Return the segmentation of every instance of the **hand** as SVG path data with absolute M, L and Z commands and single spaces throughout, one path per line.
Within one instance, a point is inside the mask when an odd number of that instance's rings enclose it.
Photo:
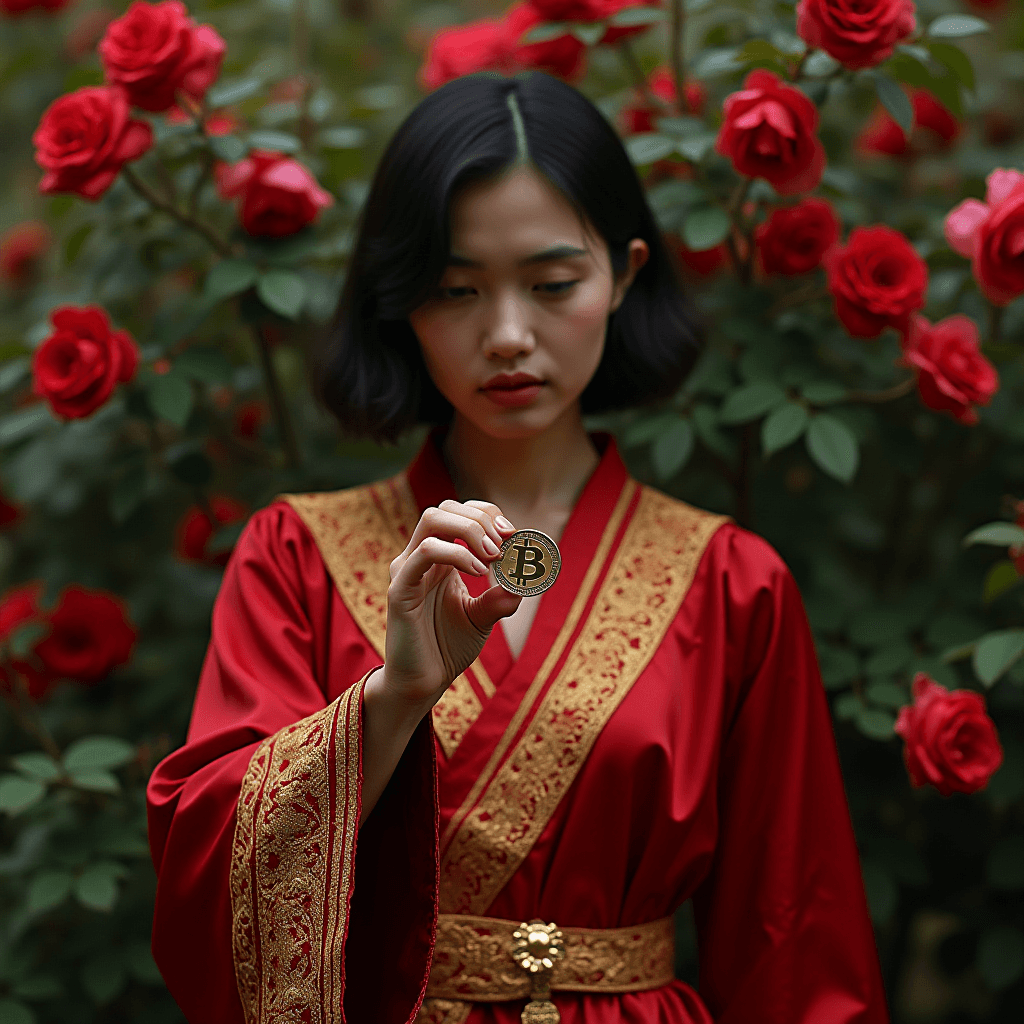
M 392 699 L 425 713 L 440 697 L 450 684 L 475 660 L 497 620 L 516 611 L 522 598 L 495 585 L 474 599 L 456 569 L 477 576 L 486 576 L 488 564 L 496 559 L 501 542 L 516 529 L 512 525 L 498 526 L 501 510 L 489 502 L 447 500 L 424 511 L 405 550 L 390 565 L 384 669 L 375 684 L 388 692 Z M 454 543 L 461 539 L 468 547 Z

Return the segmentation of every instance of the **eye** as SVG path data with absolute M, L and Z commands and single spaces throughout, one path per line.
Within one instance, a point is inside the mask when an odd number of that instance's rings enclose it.
M 452 294 L 455 293 L 467 293 L 473 289 L 465 286 L 458 287 L 438 288 L 435 292 L 436 297 L 443 300 L 448 299 L 453 300 L 462 298 L 464 294 Z
M 568 280 L 570 281 L 547 282 L 540 286 L 550 294 L 563 294 L 569 291 L 579 280 Z

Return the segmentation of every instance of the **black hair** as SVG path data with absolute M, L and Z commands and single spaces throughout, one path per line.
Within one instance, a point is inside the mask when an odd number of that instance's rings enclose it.
M 378 165 L 358 223 L 348 271 L 334 315 L 311 352 L 311 377 L 316 396 L 350 435 L 393 441 L 415 423 L 448 423 L 453 409 L 431 380 L 408 315 L 428 298 L 445 272 L 450 250 L 449 208 L 454 196 L 465 186 L 496 177 L 524 160 L 542 174 L 607 243 L 613 272 L 617 278 L 627 269 L 629 239 L 641 237 L 651 250 L 616 311 L 610 314 L 601 362 L 581 397 L 582 413 L 591 414 L 644 405 L 673 395 L 691 369 L 703 342 L 698 321 L 619 136 L 597 107 L 575 88 L 546 73 L 526 70 L 511 77 L 495 72 L 480 72 L 452 80 L 425 97 L 397 128 Z

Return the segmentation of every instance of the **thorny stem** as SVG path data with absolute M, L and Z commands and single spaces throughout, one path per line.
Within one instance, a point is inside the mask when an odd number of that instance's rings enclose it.
M 126 164 L 122 168 L 123 175 L 132 188 L 156 209 L 166 213 L 182 224 L 200 233 L 221 256 L 230 257 L 234 255 L 234 251 L 230 244 L 200 220 L 182 211 L 175 205 L 157 193 L 139 177 L 133 168 Z
M 283 392 L 274 367 L 269 343 L 263 330 L 254 324 L 252 328 L 258 347 L 269 398 L 275 421 L 288 464 L 291 469 L 300 469 L 301 460 L 293 426 Z
M 7 697 L 14 716 L 20 727 L 37 741 L 44 752 L 56 761 L 61 759 L 61 750 L 45 725 L 29 709 L 33 707 L 23 673 L 14 668 L 10 662 L 4 668 L 13 669 L 16 677 L 15 686 L 16 693 Z
M 741 261 L 738 247 L 736 243 L 734 231 L 730 230 L 726 240 L 729 251 L 738 275 L 743 284 L 748 284 L 752 281 L 754 252 L 751 232 L 745 230 L 742 221 L 742 208 L 753 182 L 752 178 L 744 178 L 737 186 L 729 205 L 728 214 L 735 230 L 743 234 L 747 241 L 747 258 Z
M 672 0 L 671 11 L 670 56 L 676 91 L 676 106 L 680 115 L 685 115 L 685 86 L 686 72 L 684 50 L 685 16 L 685 5 L 684 0 Z
M 845 397 L 846 401 L 877 404 L 891 401 L 904 396 L 912 391 L 915 385 L 916 377 L 912 375 L 902 381 L 886 389 L 877 392 L 856 390 L 849 391 Z

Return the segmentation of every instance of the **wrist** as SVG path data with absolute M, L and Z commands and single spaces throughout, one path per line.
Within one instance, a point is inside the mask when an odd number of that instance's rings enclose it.
M 393 726 L 410 735 L 436 702 L 432 699 L 411 698 L 393 685 L 387 674 L 386 666 L 381 666 L 369 675 L 364 685 L 363 701 L 372 711 L 391 722 Z

